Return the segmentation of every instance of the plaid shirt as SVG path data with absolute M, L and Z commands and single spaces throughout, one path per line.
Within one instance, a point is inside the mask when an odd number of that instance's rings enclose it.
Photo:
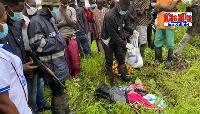
M 137 9 L 140 8 L 138 9 L 143 9 L 148 10 L 149 9 L 150 1 L 151 0 L 134 0 L 133 4 L 136 10 Z M 147 13 L 143 14 L 142 16 L 138 16 L 138 17 L 135 23 L 136 26 L 147 26 L 148 24 L 148 22 Z

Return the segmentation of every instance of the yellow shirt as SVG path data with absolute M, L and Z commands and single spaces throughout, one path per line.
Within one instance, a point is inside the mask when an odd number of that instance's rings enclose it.
M 163 11 L 159 13 L 158 12 L 157 21 L 157 28 L 164 29 L 173 29 L 176 27 L 172 26 L 167 27 L 169 26 L 164 26 L 164 12 L 165 12 L 167 11 Z M 182 1 L 180 0 L 157 0 L 157 4 L 161 5 L 162 6 L 169 6 L 173 3 L 171 2 L 177 1 L 179 3 Z

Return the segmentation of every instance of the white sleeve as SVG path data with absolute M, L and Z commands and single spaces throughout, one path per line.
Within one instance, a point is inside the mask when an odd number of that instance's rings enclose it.
M 77 21 L 76 14 L 76 10 L 73 8 L 71 9 L 72 13 L 72 17 L 71 15 L 72 20 Z
M 12 65 L 9 65 L 9 62 L 3 58 L 0 57 L 0 94 L 9 90 L 10 90 L 10 70 L 12 69 L 8 68 Z

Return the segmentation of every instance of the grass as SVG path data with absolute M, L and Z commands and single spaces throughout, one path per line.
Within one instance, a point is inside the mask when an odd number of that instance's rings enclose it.
M 146 48 L 146 56 L 144 59 L 145 64 L 141 71 L 135 70 L 135 77 L 140 78 L 147 89 L 148 93 L 151 93 L 163 98 L 166 102 L 167 106 L 164 110 L 165 113 L 170 114 L 200 114 L 200 88 L 199 90 L 200 85 L 199 81 L 200 77 L 200 72 L 199 68 L 200 64 L 199 54 L 200 38 L 195 36 L 186 46 L 180 55 L 180 59 L 185 61 L 180 70 L 175 70 L 174 66 L 181 64 L 176 61 L 173 62 L 173 66 L 169 69 L 165 69 L 164 63 L 158 65 L 154 65 L 154 51 L 150 49 Z M 109 79 L 105 72 L 105 60 L 103 54 L 98 54 L 95 42 L 93 42 L 92 49 L 92 56 L 89 60 L 81 59 L 81 74 L 80 78 L 74 78 L 66 82 L 67 89 L 67 93 L 69 100 L 69 104 L 71 109 L 77 109 L 77 114 L 134 114 L 135 112 L 131 106 L 117 103 L 116 104 L 110 103 L 110 101 L 103 99 L 99 99 L 94 97 L 94 92 L 98 85 L 102 83 L 109 85 Z M 175 31 L 176 31 L 175 45 L 175 49 L 185 33 L 186 29 L 185 27 L 177 27 Z M 125 83 L 121 80 L 117 78 L 115 78 L 119 85 L 127 86 L 133 83 L 134 79 L 129 82 Z M 147 114 L 152 113 L 156 113 L 155 110 L 148 110 L 144 108 L 141 108 L 140 112 Z M 50 92 L 48 88 L 45 88 L 45 95 L 48 102 L 50 102 Z M 184 11 L 186 4 L 181 4 L 178 11 Z M 166 58 L 167 54 L 166 46 L 164 46 L 163 58 Z M 50 114 L 50 110 L 42 113 L 45 114 Z

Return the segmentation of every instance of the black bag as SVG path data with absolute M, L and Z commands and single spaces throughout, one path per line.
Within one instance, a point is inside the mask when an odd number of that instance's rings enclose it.
M 94 96 L 98 97 L 99 98 L 104 98 L 110 100 L 112 102 L 116 103 L 118 101 L 121 103 L 126 103 L 127 101 L 125 95 L 123 95 L 123 94 L 119 89 L 119 88 L 115 86 L 111 88 L 107 88 L 109 87 L 105 84 L 101 84 L 100 87 L 99 85 L 95 91 Z

